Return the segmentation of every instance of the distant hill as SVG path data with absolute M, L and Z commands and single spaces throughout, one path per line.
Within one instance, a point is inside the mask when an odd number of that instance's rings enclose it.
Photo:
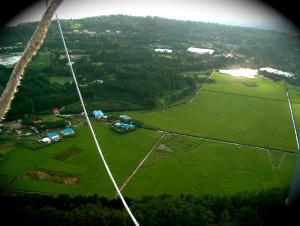
M 193 94 L 204 78 L 198 74 L 207 74 L 215 68 L 228 67 L 234 65 L 252 67 L 272 67 L 298 75 L 300 71 L 300 59 L 299 35 L 295 34 L 251 28 L 247 28 L 200 22 L 183 21 L 151 17 L 136 17 L 120 15 L 104 16 L 72 20 L 63 20 L 62 24 L 68 46 L 71 52 L 72 59 L 83 92 L 90 108 L 99 107 L 109 110 L 132 109 L 141 109 L 166 106 L 181 100 Z M 39 112 L 47 112 L 53 107 L 61 107 L 67 105 L 68 112 L 77 112 L 81 110 L 70 76 L 56 22 L 52 22 L 43 47 L 31 63 L 26 72 L 25 78 L 15 99 L 9 118 L 21 117 L 25 113 Z M 23 51 L 37 24 L 37 22 L 20 24 L 14 27 L 7 27 L 2 29 L 0 35 L 0 54 L 6 54 Z M 198 48 L 211 49 L 215 50 L 214 55 L 204 54 L 193 54 L 186 51 L 190 46 Z M 10 73 L 8 69 L 1 67 L 0 89 L 3 89 Z M 155 48 L 170 49 L 172 53 L 155 52 Z M 100 85 L 96 80 L 103 80 Z

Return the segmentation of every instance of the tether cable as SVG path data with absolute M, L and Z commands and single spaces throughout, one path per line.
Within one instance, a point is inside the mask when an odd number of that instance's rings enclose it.
M 104 156 L 102 152 L 91 123 L 88 116 L 84 102 L 78 84 L 77 79 L 74 72 L 71 60 L 70 59 L 68 49 L 66 45 L 60 22 L 58 17 L 56 13 L 56 17 L 59 29 L 63 43 L 68 62 L 73 78 L 76 87 L 80 100 L 84 113 L 85 117 L 89 127 L 90 131 L 91 132 L 96 146 L 102 161 L 108 174 L 111 181 L 126 210 L 134 223 L 137 226 L 139 226 L 139 224 L 134 216 L 122 195 L 116 183 L 107 163 Z

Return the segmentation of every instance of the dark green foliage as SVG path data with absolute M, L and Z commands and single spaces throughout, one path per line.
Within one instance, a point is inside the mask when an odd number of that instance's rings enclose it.
M 138 200 L 127 200 L 133 212 L 141 225 L 149 226 L 162 225 L 176 225 L 180 226 L 189 225 L 235 225 L 239 226 L 254 225 L 290 225 L 296 215 L 294 215 L 293 208 L 288 209 L 283 203 L 287 195 L 287 189 L 272 189 L 257 193 L 241 193 L 231 197 L 220 197 L 210 196 L 196 197 L 188 195 L 176 197 L 165 195 L 157 197 L 144 197 Z M 24 194 L 13 196 L 1 195 L 0 200 L 0 214 L 3 225 L 58 225 L 62 226 L 67 225 L 77 226 L 92 225 L 132 225 L 131 220 L 122 206 L 120 200 L 114 199 L 110 200 L 96 196 L 78 196 L 72 197 L 65 195 L 60 195 L 56 197 L 30 194 Z

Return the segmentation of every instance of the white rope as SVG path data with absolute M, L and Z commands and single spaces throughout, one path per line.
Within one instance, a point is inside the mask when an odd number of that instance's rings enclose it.
M 288 91 L 288 88 L 286 84 L 286 93 L 288 101 L 288 103 L 290 111 L 292 121 L 294 130 L 295 138 L 297 146 L 297 151 L 299 152 L 300 147 L 299 146 L 299 141 L 297 131 L 296 123 L 294 119 L 294 116 L 292 108 L 290 99 Z
M 68 61 L 70 68 L 76 87 L 81 103 L 82 106 L 84 111 L 85 117 L 92 135 L 98 151 L 102 161 L 109 176 L 117 192 L 117 193 L 129 215 L 136 226 L 139 226 L 139 224 L 132 213 L 121 193 L 115 181 L 107 163 L 102 152 L 99 144 L 95 134 L 91 123 L 88 116 L 83 99 L 77 81 L 72 65 L 69 55 L 68 51 L 63 34 L 58 16 L 56 13 L 56 17 L 59 29 L 63 43 L 65 51 Z

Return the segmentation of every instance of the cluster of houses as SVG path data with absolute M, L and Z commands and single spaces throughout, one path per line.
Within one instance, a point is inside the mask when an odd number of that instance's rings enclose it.
M 67 127 L 58 132 L 49 132 L 45 137 L 38 141 L 43 144 L 49 144 L 55 142 L 57 142 L 61 140 L 61 137 L 71 137 L 75 135 L 73 128 Z
M 92 112 L 95 118 L 95 119 L 99 119 L 105 121 L 109 121 L 111 129 L 115 131 L 120 133 L 132 131 L 132 130 L 136 129 L 136 127 L 133 122 L 132 118 L 126 115 L 120 115 L 117 117 L 110 118 L 106 115 L 100 110 L 95 110 Z

